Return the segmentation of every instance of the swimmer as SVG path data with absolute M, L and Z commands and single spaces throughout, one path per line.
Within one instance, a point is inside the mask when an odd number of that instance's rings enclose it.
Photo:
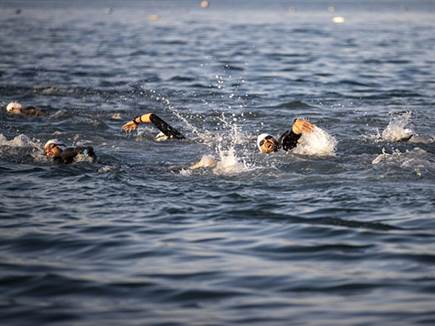
M 122 130 L 127 133 L 131 132 L 136 130 L 139 124 L 148 124 L 152 123 L 154 126 L 160 130 L 160 132 L 155 138 L 156 140 L 179 139 L 185 139 L 184 135 L 174 128 L 167 123 L 155 114 L 153 113 L 148 113 L 136 117 L 132 120 L 126 123 L 122 126 Z
M 15 102 L 11 102 L 7 105 L 6 110 L 9 114 L 19 115 L 32 116 L 42 116 L 46 114 L 41 110 L 40 109 L 33 106 L 29 106 L 24 108 L 23 107 L 20 102 L 13 101 Z
M 77 158 L 81 155 L 91 158 L 92 162 L 95 162 L 96 156 L 94 150 L 92 146 L 84 146 L 66 147 L 64 143 L 56 139 L 50 139 L 44 146 L 44 152 L 46 156 L 56 162 L 61 163 L 68 164 L 73 162 Z
M 299 140 L 303 134 L 311 133 L 314 129 L 315 125 L 306 120 L 302 119 L 295 119 L 290 130 L 288 130 L 281 135 L 278 140 L 270 134 L 264 133 L 258 136 L 257 141 L 257 146 L 260 152 L 263 153 L 269 154 L 273 152 L 277 152 L 281 148 L 285 151 L 291 150 L 297 146 Z

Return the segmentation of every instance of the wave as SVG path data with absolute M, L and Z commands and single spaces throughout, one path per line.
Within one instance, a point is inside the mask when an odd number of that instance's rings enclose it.
M 41 143 L 37 140 L 31 140 L 26 134 L 21 134 L 9 140 L 2 134 L 0 134 L 0 158 L 11 161 L 22 163 L 28 163 L 28 161 L 34 162 L 38 162 L 47 161 L 43 151 Z
M 297 101 L 291 101 L 280 103 L 277 105 L 273 107 L 276 108 L 280 108 L 297 109 L 309 109 L 314 108 L 314 107 L 302 101 L 295 100 Z
M 24 134 L 21 134 L 10 140 L 6 140 L 8 139 L 2 134 L 0 134 L 0 146 L 17 147 L 39 148 L 38 144 L 32 141 L 29 137 Z
M 427 173 L 435 173 L 434 165 L 434 161 L 430 154 L 421 148 L 416 147 L 411 150 L 406 150 L 404 153 L 397 149 L 394 149 L 391 153 L 387 153 L 383 147 L 382 154 L 379 154 L 372 162 L 373 165 L 378 165 L 388 167 L 395 167 L 401 169 L 409 169 L 413 171 L 419 177 Z

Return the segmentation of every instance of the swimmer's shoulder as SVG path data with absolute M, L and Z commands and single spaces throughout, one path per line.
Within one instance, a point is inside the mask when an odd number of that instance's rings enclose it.
M 60 158 L 63 163 L 68 164 L 72 163 L 77 156 L 78 155 L 83 154 L 81 155 L 86 155 L 91 158 L 94 162 L 96 159 L 96 155 L 93 147 L 91 146 L 77 146 L 73 147 L 66 147 L 62 153 Z

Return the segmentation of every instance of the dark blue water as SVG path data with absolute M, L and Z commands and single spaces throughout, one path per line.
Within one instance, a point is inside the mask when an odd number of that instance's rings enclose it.
M 433 127 L 435 100 L 435 3 L 431 1 L 301 1 L 253 2 L 211 1 L 209 9 L 201 9 L 198 1 L 93 2 L 89 1 L 1 1 L 0 6 L 0 133 L 9 140 L 23 133 L 32 140 L 23 142 L 0 140 L 0 319 L 2 325 L 399 325 L 435 324 L 435 151 Z M 282 133 L 295 117 L 307 117 L 337 140 L 335 155 L 313 156 L 281 153 L 265 157 L 256 151 L 255 138 L 261 132 Z M 92 143 L 100 160 L 95 164 L 79 162 L 66 166 L 56 165 L 40 157 L 40 145 L 54 136 L 69 144 Z M 154 142 L 155 129 L 146 127 L 128 137 L 120 132 L 122 124 L 136 115 L 153 111 L 189 136 L 187 141 Z M 49 112 L 44 118 L 9 116 L 3 108 L 13 99 Z M 412 142 L 393 142 L 381 134 L 398 119 L 420 137 Z M 222 161 L 223 168 L 190 171 L 186 168 L 207 153 Z M 344 23 L 334 23 L 334 17 L 343 17 Z

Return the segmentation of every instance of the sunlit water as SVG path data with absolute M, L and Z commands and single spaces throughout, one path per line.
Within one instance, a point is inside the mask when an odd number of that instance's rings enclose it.
M 46 324 L 95 325 L 398 325 L 435 324 L 435 155 L 433 132 L 435 84 L 435 4 L 429 1 L 305 2 L 210 1 L 209 9 L 200 9 L 199 1 L 67 2 L 4 1 L 0 3 L 0 177 L 0 318 L 2 325 Z M 305 117 L 318 126 L 316 133 L 301 140 L 302 144 L 294 153 L 258 154 L 255 137 L 264 131 L 279 137 L 296 117 Z M 70 144 L 93 144 L 99 159 L 94 165 L 85 159 L 67 166 L 55 165 L 44 157 L 40 148 L 52 137 Z M 154 141 L 157 130 L 147 126 L 128 136 L 121 133 L 122 124 L 140 113 L 154 112 L 188 136 L 186 141 Z M 7 115 L 4 108 L 12 100 L 42 108 L 50 114 L 45 117 L 20 117 Z M 216 164 L 195 170 L 188 168 L 205 156 Z M 407 143 L 399 140 L 415 134 Z

